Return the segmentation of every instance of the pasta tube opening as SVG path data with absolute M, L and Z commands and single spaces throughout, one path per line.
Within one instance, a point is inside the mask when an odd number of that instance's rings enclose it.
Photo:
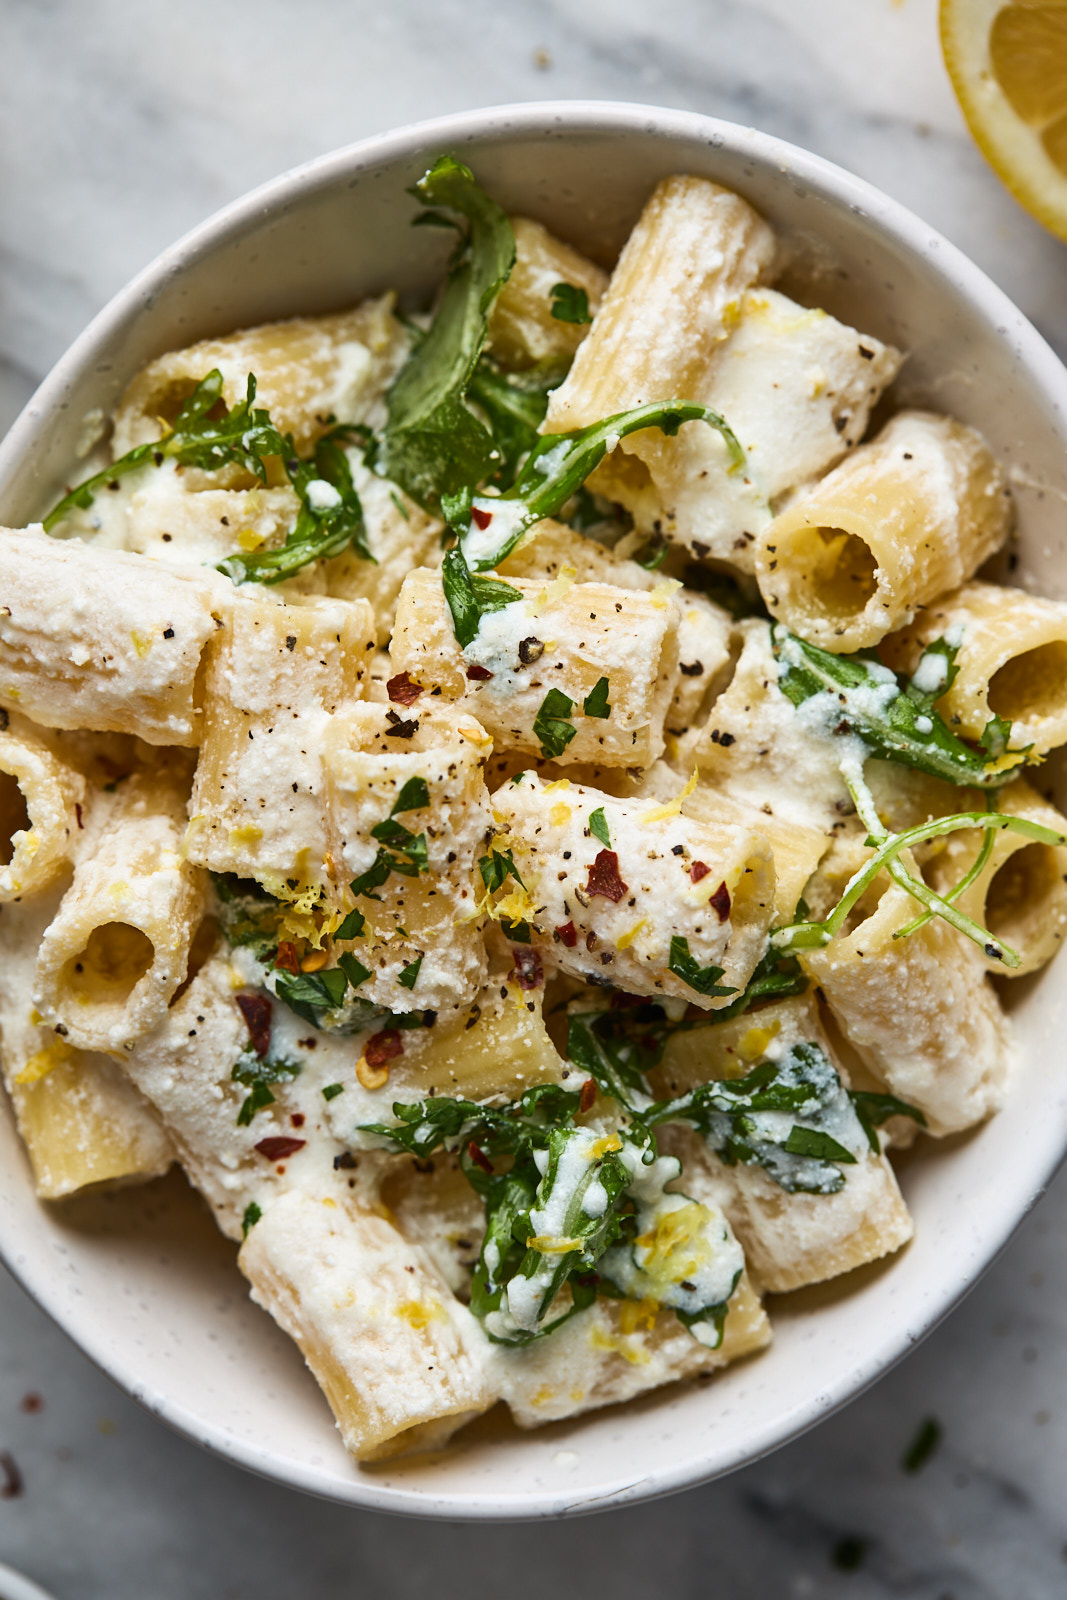
M 806 590 L 798 600 L 797 618 L 803 632 L 803 621 L 817 625 L 826 622 L 849 624 L 876 597 L 879 587 L 879 574 L 876 560 L 860 531 L 843 526 L 800 527 L 784 546 L 777 546 L 781 559 L 795 562 L 807 570 Z M 838 519 L 843 524 L 849 519 L 846 512 Z
M 985 923 L 996 938 L 1016 948 L 1024 944 L 1032 934 L 1035 907 L 1047 904 L 1049 898 L 1062 891 L 1063 875 L 1059 868 L 1056 849 L 1033 841 L 1012 854 L 997 871 L 990 882 L 985 902 Z
M 60 982 L 77 1005 L 101 1010 L 120 1012 L 124 1009 L 134 988 L 152 966 L 156 953 L 151 941 L 143 931 L 126 923 L 116 922 L 93 928 L 83 950 L 66 962 L 61 971 Z
M 1067 639 L 1050 641 L 1013 656 L 993 674 L 989 684 L 988 703 L 990 711 L 1013 722 L 1031 723 L 1040 719 L 1064 719 L 1067 708 L 1065 690 L 1067 683 Z
M 10 773 L 0 772 L 0 867 L 8 867 L 23 842 L 16 836 L 28 833 L 32 825 L 28 806 L 17 777 Z

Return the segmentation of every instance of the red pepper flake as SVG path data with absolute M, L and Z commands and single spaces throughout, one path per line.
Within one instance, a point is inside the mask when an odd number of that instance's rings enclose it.
M 573 921 L 568 922 L 554 929 L 556 938 L 568 949 L 572 949 L 576 947 L 578 935 Z
M 407 670 L 388 679 L 386 685 L 388 697 L 391 701 L 406 706 L 413 704 L 424 691 L 423 686 L 412 679 Z
M 260 994 L 241 994 L 236 997 L 236 1003 L 246 1023 L 254 1052 L 261 1058 L 266 1055 L 270 1043 L 272 1016 L 272 1007 L 268 996 Z
M 403 1042 L 400 1031 L 396 1029 L 387 1029 L 371 1035 L 364 1048 L 363 1054 L 368 1066 L 379 1067 L 389 1060 L 403 1053 Z
M 259 1141 L 254 1148 L 268 1160 L 273 1162 L 283 1160 L 294 1154 L 306 1145 L 306 1141 L 288 1136 L 272 1136 Z
M 718 916 L 720 923 L 724 923 L 728 919 L 731 909 L 731 897 L 726 883 L 722 882 L 710 898 L 708 903 Z
M 512 952 L 514 964 L 513 970 L 517 983 L 522 990 L 530 990 L 540 987 L 544 981 L 542 962 L 540 953 L 531 946 L 513 946 Z
M 290 1120 L 292 1126 L 296 1128 L 300 1128 L 304 1126 L 305 1122 L 305 1113 L 297 1112 L 291 1115 Z
M 579 1108 L 579 1113 L 586 1113 L 592 1109 L 597 1096 L 597 1086 L 594 1079 L 588 1078 L 582 1085 L 580 1093 Z
M 470 681 L 488 681 L 494 676 L 492 672 L 480 665 L 473 664 L 467 667 L 465 677 Z
M 81 803 L 75 802 L 75 809 L 77 825 L 79 830 L 83 830 L 83 811 Z
M 478 529 L 483 530 L 488 527 L 491 522 L 493 517 L 493 513 L 476 506 L 472 507 L 471 518 L 473 522 Z
M 487 1173 L 493 1173 L 493 1167 L 491 1162 L 479 1145 L 472 1138 L 468 1145 L 468 1152 L 471 1160 L 480 1168 Z
M 699 882 L 708 875 L 711 870 L 708 865 L 701 861 L 697 860 L 692 863 L 690 867 L 689 874 L 692 882 L 695 884 Z
M 20 1408 L 24 1413 L 31 1414 L 38 1413 L 43 1410 L 44 1406 L 43 1398 L 39 1393 L 31 1391 L 24 1395 L 20 1403 Z
M 609 850 L 601 850 L 590 869 L 585 892 L 590 896 L 601 896 L 616 903 L 628 893 L 628 885 L 621 879 L 617 853 Z
M 22 1494 L 24 1485 L 22 1475 L 12 1455 L 7 1450 L 0 1450 L 0 1473 L 2 1477 L 0 1484 L 0 1499 L 12 1499 Z
M 299 958 L 295 944 L 288 941 L 282 941 L 279 945 L 274 958 L 274 967 L 297 974 L 300 970 Z

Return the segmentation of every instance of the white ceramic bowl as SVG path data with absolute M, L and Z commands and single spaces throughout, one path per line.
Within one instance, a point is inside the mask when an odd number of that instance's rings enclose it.
M 1067 1076 L 1059 1014 L 1064 956 L 1056 970 L 1012 990 L 1026 1067 L 1007 1109 L 972 1136 L 927 1149 L 901 1172 L 918 1235 L 897 1260 L 777 1301 L 773 1348 L 706 1383 L 663 1391 L 643 1401 L 526 1435 L 484 1420 L 443 1455 L 362 1471 L 346 1457 L 326 1406 L 295 1350 L 249 1302 L 232 1253 L 180 1179 L 58 1208 L 38 1205 L 6 1106 L 0 1113 L 0 1251 L 27 1290 L 114 1380 L 172 1426 L 234 1461 L 281 1482 L 352 1504 L 447 1518 L 548 1516 L 622 1505 L 722 1475 L 791 1439 L 857 1394 L 909 1350 L 973 1285 L 1046 1185 L 1067 1149 Z M 1019 582 L 1066 595 L 1067 372 L 1021 314 L 953 247 L 901 207 L 827 162 L 753 131 L 690 114 L 622 104 L 535 104 L 466 114 L 379 136 L 283 176 L 223 211 L 169 250 L 114 299 L 59 363 L 0 448 L 0 521 L 18 525 L 37 515 L 68 473 L 86 412 L 110 408 L 139 366 L 164 350 L 272 317 L 335 309 L 390 286 L 419 297 L 437 281 L 448 245 L 430 230 L 411 232 L 408 187 L 441 151 L 457 152 L 505 207 L 532 215 L 609 265 L 656 179 L 677 171 L 703 174 L 743 193 L 778 229 L 792 256 L 786 288 L 910 352 L 896 397 L 948 411 L 981 429 L 1015 474 L 1021 524 Z

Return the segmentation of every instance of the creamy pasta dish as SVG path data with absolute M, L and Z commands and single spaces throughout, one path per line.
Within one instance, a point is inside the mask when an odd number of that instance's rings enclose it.
M 242 330 L 160 356 L 137 375 L 64 496 L 36 526 L 0 532 L 0 1029 L 3 1075 L 41 1198 L 153 1178 L 178 1161 L 238 1250 L 253 1298 L 297 1341 L 357 1460 L 434 1446 L 500 1401 L 521 1428 L 570 1416 L 753 1356 L 772 1338 L 766 1301 L 900 1251 L 913 1233 L 891 1153 L 975 1126 L 1001 1105 L 1013 1072 L 1009 982 L 1046 964 L 1067 927 L 1067 822 L 1042 791 L 1038 762 L 1067 738 L 1067 605 L 975 575 L 1011 538 L 1007 480 L 980 435 L 952 418 L 883 402 L 904 354 L 776 290 L 774 234 L 743 199 L 702 178 L 675 176 L 657 185 L 610 275 L 531 219 L 509 216 L 447 155 L 413 190 L 414 221 L 452 231 L 451 264 L 430 310 L 408 315 L 390 293 L 341 312 Z

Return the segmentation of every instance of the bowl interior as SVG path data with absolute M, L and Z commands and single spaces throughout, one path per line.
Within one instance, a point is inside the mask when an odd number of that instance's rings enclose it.
M 827 1415 L 907 1351 L 977 1279 L 1047 1182 L 1067 1147 L 1067 1090 L 1059 1016 L 1063 954 L 1057 970 L 1016 985 L 1012 997 L 1025 1065 L 1006 1110 L 978 1132 L 910 1158 L 900 1174 L 918 1236 L 896 1261 L 772 1303 L 776 1339 L 770 1351 L 707 1381 L 523 1436 L 494 1416 L 469 1429 L 448 1453 L 365 1471 L 352 1465 L 297 1351 L 249 1301 L 228 1245 L 180 1178 L 58 1207 L 38 1205 L 6 1103 L 0 1109 L 0 1251 L 31 1293 L 120 1384 L 172 1425 L 256 1471 L 326 1496 L 390 1510 L 449 1516 L 537 1516 L 603 1508 L 698 1482 L 755 1458 Z M 432 230 L 409 230 L 415 206 L 404 191 L 443 149 L 461 155 L 504 206 L 534 216 L 609 266 L 655 180 L 681 170 L 710 177 L 744 194 L 780 232 L 786 265 L 782 288 L 910 352 L 895 398 L 949 412 L 981 429 L 1012 472 L 1019 504 L 1019 562 L 1012 581 L 1065 596 L 1067 377 L 1051 352 L 1007 300 L 932 230 L 855 179 L 778 141 L 710 119 L 631 106 L 534 106 L 451 118 L 371 141 L 303 168 L 230 208 L 166 253 L 110 305 L 60 363 L 0 447 L 0 521 L 17 526 L 37 516 L 68 475 L 89 413 L 109 410 L 135 371 L 151 356 L 211 334 L 283 315 L 331 310 L 394 286 L 411 302 L 424 299 L 440 275 L 448 244 Z

